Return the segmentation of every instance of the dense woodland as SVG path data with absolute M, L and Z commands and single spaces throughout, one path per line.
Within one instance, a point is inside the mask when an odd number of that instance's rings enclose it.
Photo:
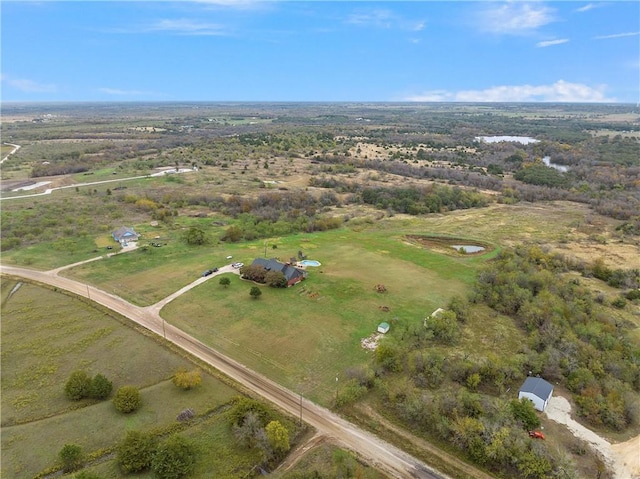
M 557 254 L 550 254 L 535 246 L 504 251 L 479 273 L 474 292 L 467 298 L 454 297 L 445 312 L 408 325 L 399 325 L 401 331 L 378 346 L 371 368 L 346 371 L 350 381 L 339 398 L 346 405 L 371 390 L 378 391 L 396 419 L 415 431 L 454 445 L 467 455 L 469 459 L 503 477 L 546 478 L 577 477 L 570 457 L 527 435 L 541 423 L 529 401 L 507 400 L 503 395 L 508 388 L 517 389 L 524 379 L 522 371 L 541 376 L 571 392 L 580 414 L 591 427 L 620 431 L 640 425 L 640 348 L 628 333 L 636 327 L 615 318 L 611 308 L 624 307 L 624 294 L 609 304 L 582 285 L 579 277 L 568 275 L 572 271 L 580 271 L 583 276 L 618 277 L 627 292 L 637 292 L 640 285 L 640 269 L 610 271 L 599 262 L 589 265 L 571 261 Z M 527 339 L 517 352 L 506 356 L 497 352 L 481 356 L 471 351 L 462 355 L 456 347 L 469 320 L 484 306 L 511 317 Z

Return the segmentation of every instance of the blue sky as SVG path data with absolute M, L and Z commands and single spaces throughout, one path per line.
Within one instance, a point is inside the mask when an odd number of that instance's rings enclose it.
M 475 101 L 639 102 L 640 98 L 640 2 L 512 1 L 507 2 L 363 1 L 300 1 L 206 0 L 190 2 L 112 1 L 1 1 L 1 101 Z

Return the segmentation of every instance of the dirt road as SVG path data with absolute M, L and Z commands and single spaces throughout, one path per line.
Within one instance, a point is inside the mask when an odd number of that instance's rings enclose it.
M 315 428 L 321 433 L 334 439 L 336 443 L 355 452 L 372 465 L 396 478 L 442 479 L 446 477 L 394 446 L 359 428 L 328 410 L 284 388 L 258 373 L 207 346 L 175 327 L 163 321 L 155 308 L 142 308 L 131 304 L 119 297 L 96 288 L 70 279 L 57 276 L 52 272 L 44 272 L 8 266 L 2 266 L 0 273 L 32 280 L 60 288 L 90 299 L 124 316 L 170 341 L 196 357 L 204 361 L 281 408 L 295 417 L 302 415 L 303 420 Z

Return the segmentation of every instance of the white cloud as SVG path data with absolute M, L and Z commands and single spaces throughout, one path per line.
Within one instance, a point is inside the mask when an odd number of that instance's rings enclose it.
M 148 95 L 152 94 L 151 92 L 136 90 L 125 90 L 105 87 L 104 88 L 100 88 L 97 90 L 108 95 L 121 96 L 131 96 L 144 95 Z
M 622 33 L 606 35 L 598 36 L 597 36 L 593 38 L 599 40 L 606 39 L 610 39 L 626 37 L 636 36 L 640 35 L 640 32 L 625 32 L 627 33 Z
M 4 74 L 1 76 L 1 80 L 11 87 L 26 93 L 34 93 L 55 92 L 57 89 L 56 85 L 52 84 L 47 84 L 41 83 L 28 79 L 13 78 Z
M 162 19 L 151 25 L 147 26 L 144 30 L 147 32 L 167 32 L 185 35 L 223 35 L 227 34 L 226 29 L 223 25 L 196 21 L 189 19 Z
M 557 45 L 563 44 L 569 42 L 569 39 L 558 39 L 554 40 L 551 40 L 538 42 L 535 47 L 539 47 L 542 48 Z
M 428 91 L 418 95 L 409 96 L 403 100 L 407 101 L 434 102 L 615 102 L 616 98 L 609 98 L 605 96 L 606 85 L 601 85 L 594 88 L 584 84 L 567 82 L 562 79 L 550 85 L 513 85 L 497 86 L 482 90 L 464 90 L 455 92 L 444 90 L 438 90 Z
M 377 9 L 367 12 L 354 13 L 349 16 L 346 23 L 365 26 L 372 26 L 380 28 L 390 28 L 395 19 L 394 15 L 391 11 L 383 9 Z
M 593 9 L 598 8 L 602 6 L 601 4 L 589 3 L 585 5 L 574 10 L 574 11 L 582 13 Z
M 425 27 L 425 22 L 421 20 L 408 20 L 387 9 L 376 9 L 367 11 L 359 11 L 348 16 L 345 23 L 361 26 L 388 29 L 395 28 L 412 31 L 422 31 Z
M 504 4 L 487 6 L 480 10 L 479 19 L 476 23 L 481 30 L 493 33 L 502 34 L 511 34 L 515 35 L 528 34 L 549 23 L 555 21 L 554 10 L 541 3 L 517 2 L 509 2 Z

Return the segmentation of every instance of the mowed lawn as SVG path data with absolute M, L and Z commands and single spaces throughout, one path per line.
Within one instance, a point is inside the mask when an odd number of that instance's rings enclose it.
M 59 451 L 65 443 L 78 443 L 87 453 L 114 446 L 128 429 L 146 430 L 175 424 L 177 414 L 187 408 L 193 408 L 197 414 L 204 414 L 228 402 L 238 392 L 209 374 L 202 373 L 202 386 L 190 391 L 179 390 L 171 382 L 170 377 L 180 367 L 195 369 L 194 365 L 183 357 L 162 346 L 152 337 L 81 301 L 48 289 L 24 283 L 2 279 L 2 371 L 1 380 L 2 436 L 1 440 L 2 454 L 1 477 L 30 478 L 54 464 Z M 83 369 L 90 375 L 103 374 L 113 382 L 114 390 L 123 385 L 133 385 L 141 388 L 143 407 L 131 415 L 118 414 L 110 400 L 95 403 L 88 400 L 76 402 L 68 400 L 64 394 L 64 385 L 72 371 Z M 231 435 L 228 430 L 221 447 L 226 447 Z
M 394 327 L 402 323 L 419 322 L 436 308 L 444 306 L 454 294 L 464 294 L 475 276 L 476 266 L 484 260 L 478 257 L 436 254 L 404 242 L 404 233 L 390 234 L 373 230 L 360 232 L 345 229 L 322 233 L 298 235 L 269 240 L 267 256 L 278 256 L 285 260 L 301 251 L 311 259 L 321 261 L 321 267 L 308 267 L 309 279 L 288 289 L 276 289 L 261 285 L 262 295 L 256 300 L 248 294 L 253 283 L 241 280 L 237 275 L 229 274 L 231 285 L 224 288 L 215 277 L 168 304 L 161 313 L 165 319 L 198 338 L 290 388 L 324 404 L 330 404 L 340 383 L 340 377 L 347 368 L 368 362 L 370 353 L 361 347 L 360 340 L 372 334 L 381 321 L 391 322 L 393 335 Z M 263 243 L 246 247 L 254 253 L 245 255 L 245 263 L 264 254 Z M 380 293 L 375 290 L 382 283 L 388 291 Z

